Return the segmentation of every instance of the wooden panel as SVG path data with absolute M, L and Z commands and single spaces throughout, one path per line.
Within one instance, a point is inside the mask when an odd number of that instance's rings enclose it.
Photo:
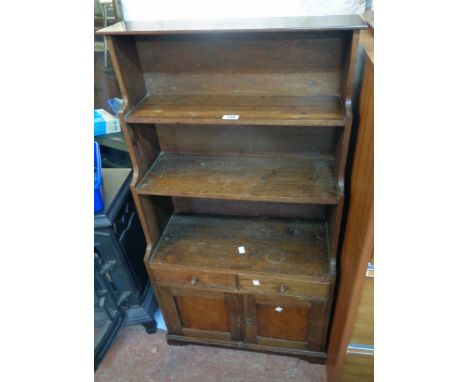
M 308 344 L 308 348 L 312 350 L 321 351 L 325 350 L 325 339 L 327 334 L 326 332 L 328 328 L 329 313 L 328 310 L 331 303 L 331 299 L 325 303 L 311 302 L 309 318 L 308 336 L 307 339 Z
M 308 332 L 308 327 L 309 307 L 303 307 L 281 306 L 257 304 L 256 307 L 256 314 L 258 335 L 262 337 L 282 339 L 302 342 L 306 343 Z
M 302 203 L 335 204 L 340 200 L 337 194 L 334 173 L 334 161 L 326 160 L 310 157 L 286 157 L 288 158 L 261 156 L 216 156 L 181 154 L 168 154 L 162 153 L 136 189 L 140 194 L 239 200 Z
M 284 348 L 280 346 L 252 343 L 250 342 L 239 342 L 202 338 L 168 334 L 167 337 L 169 344 L 176 344 L 193 343 L 199 345 L 219 346 L 229 348 L 253 350 L 276 354 L 285 355 L 296 356 L 318 364 L 326 364 L 327 355 L 323 352 L 318 352 L 307 350 L 299 349 L 293 346 L 290 348 Z
M 175 302 L 170 289 L 165 287 L 157 286 L 153 283 L 153 280 L 151 280 L 157 299 L 159 305 L 161 309 L 169 333 L 182 334 L 182 326 Z
M 255 299 L 255 295 L 242 295 L 243 313 L 244 314 L 243 321 L 243 338 L 245 342 L 252 343 L 256 343 L 258 335 L 257 331 L 256 306 Z
M 137 57 L 137 48 L 134 40 L 131 36 L 113 37 L 106 37 L 109 48 L 109 52 L 122 96 L 124 103 L 121 111 L 118 115 L 122 116 L 123 112 L 133 109 L 143 98 L 146 94 L 146 87 L 140 63 Z
M 310 308 L 311 299 L 306 297 L 294 297 L 275 294 L 264 294 L 257 293 L 255 296 L 255 300 L 257 304 L 275 305 Z
M 342 373 L 337 381 L 344 382 L 374 382 L 374 357 L 362 355 L 348 354 L 345 359 Z
M 212 35 L 207 34 L 193 35 L 135 37 L 140 60 L 149 93 L 161 95 L 243 95 L 256 102 L 252 96 L 341 96 L 340 86 L 347 42 L 350 31 L 277 33 L 273 39 L 269 33 L 239 33 L 235 34 L 223 33 Z M 281 102 L 272 104 L 268 100 L 267 105 L 278 105 L 280 110 Z M 238 105 L 223 101 L 222 105 Z
M 241 201 L 223 200 L 196 198 L 187 198 L 173 197 L 172 200 L 174 208 L 174 213 L 186 213 L 205 214 L 224 215 L 254 217 L 263 217 L 301 219 L 320 221 L 326 221 L 325 209 L 329 206 L 313 204 L 281 203 Z
M 373 345 L 374 343 L 374 282 L 373 278 L 366 278 L 362 292 L 361 298 L 353 330 L 350 341 L 351 343 Z
M 236 294 L 230 293 L 225 293 L 225 299 L 229 317 L 230 329 L 231 335 L 230 339 L 240 341 L 242 338 L 241 328 L 242 322 L 242 316 L 241 303 L 240 296 Z
M 299 275 L 308 280 L 326 280 L 328 276 L 328 264 L 326 226 L 322 223 L 278 219 L 246 218 L 194 215 L 173 215 L 150 262 L 150 267 L 159 269 L 171 267 L 198 268 L 218 270 L 235 273 L 241 272 Z M 232 286 L 232 280 L 227 276 L 219 276 L 214 273 L 210 277 L 213 282 L 207 285 Z M 171 272 L 165 270 L 157 272 L 156 277 L 159 281 L 173 277 Z M 316 286 L 290 284 L 294 290 L 313 291 Z M 189 282 L 193 271 L 185 271 L 182 278 Z M 320 296 L 326 295 L 327 285 L 316 287 L 321 291 Z M 239 246 L 243 246 L 246 254 L 239 254 Z M 203 276 L 200 274 L 200 282 L 203 283 Z
M 153 269 L 152 272 L 154 276 L 154 280 L 161 285 L 186 287 L 195 286 L 214 288 L 221 288 L 236 289 L 236 276 L 220 273 L 213 273 L 203 272 L 197 269 L 188 271 L 167 269 Z
M 292 349 L 305 350 L 307 349 L 307 345 L 305 342 L 301 342 L 288 340 L 278 339 L 272 338 L 258 337 L 257 341 L 258 345 L 261 345 L 270 347 L 275 348 L 283 348 Z
M 342 128 L 326 127 L 280 126 L 215 126 L 193 125 L 157 125 L 157 132 L 162 151 L 167 153 L 216 154 L 242 155 L 246 154 L 289 155 L 309 155 L 332 158 L 337 140 L 337 135 L 341 132 Z
M 369 59 L 365 58 L 364 72 L 361 90 L 359 110 L 360 119 L 351 178 L 351 197 L 341 257 L 341 276 L 328 350 L 329 359 L 328 378 L 330 382 L 338 381 L 343 367 L 347 347 L 351 336 L 364 283 L 367 265 L 373 253 L 373 199 L 374 165 L 373 150 L 374 128 L 374 95 L 373 64 Z
M 340 97 L 286 96 L 259 96 L 237 95 L 172 95 L 150 95 L 132 111 L 126 118 L 127 123 L 199 124 L 246 125 L 287 125 L 310 126 L 344 126 L 345 118 Z M 222 115 L 239 115 L 239 120 L 224 120 Z
M 229 332 L 230 328 L 229 324 L 228 313 L 224 299 L 213 299 L 204 297 L 190 296 L 177 296 L 175 297 L 180 315 L 183 328 L 218 331 L 225 332 Z
M 206 339 L 222 340 L 227 341 L 231 340 L 231 336 L 229 332 L 223 332 L 211 330 L 206 330 L 194 329 L 184 328 L 182 329 L 184 337 L 185 336 L 192 337 L 196 337 Z
M 162 231 L 161 229 L 165 222 L 164 216 L 157 213 L 157 209 L 153 200 L 149 200 L 146 196 L 141 197 L 136 193 L 135 188 L 136 184 L 141 180 L 157 157 L 160 151 L 156 131 L 153 126 L 142 125 L 138 126 L 127 125 L 121 118 L 121 125 L 128 148 L 130 157 L 132 162 L 133 174 L 131 186 L 132 193 L 147 243 L 151 245 L 158 240 L 159 236 Z
M 335 15 L 333 16 L 317 16 L 258 18 L 226 19 L 192 20 L 168 20 L 146 21 L 132 21 L 120 22 L 97 32 L 97 34 L 120 35 L 156 34 L 179 33 L 190 33 L 201 32 L 208 33 L 224 31 L 249 31 L 262 30 L 281 31 L 288 30 L 292 31 L 309 30 L 355 29 L 361 29 L 366 28 L 366 24 L 359 15 Z
M 325 282 L 302 282 L 295 279 L 288 279 L 277 277 L 267 277 L 247 275 L 238 275 L 239 283 L 239 290 L 246 290 L 261 293 L 270 293 L 294 296 L 301 296 L 321 298 L 327 298 L 329 290 L 329 283 Z

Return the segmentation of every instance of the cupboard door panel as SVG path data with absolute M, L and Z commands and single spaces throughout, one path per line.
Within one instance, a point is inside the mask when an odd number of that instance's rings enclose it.
M 325 347 L 326 311 L 326 302 L 320 302 L 299 298 L 274 295 L 256 294 L 256 295 L 243 295 L 244 319 L 244 339 L 249 342 L 276 347 L 282 347 L 298 349 L 306 349 L 316 351 L 323 351 Z
M 156 286 L 157 296 L 162 298 L 161 308 L 167 324 L 170 334 L 176 334 L 189 337 L 230 341 L 239 341 L 242 339 L 241 330 L 241 312 L 240 297 L 236 294 L 199 290 L 195 290 L 188 288 L 173 288 Z
M 181 319 L 183 328 L 207 330 L 211 330 L 228 332 L 230 328 L 227 308 L 224 299 L 217 299 L 193 296 L 176 296 L 176 301 Z
M 306 342 L 307 338 L 307 334 L 309 311 L 310 309 L 306 307 L 297 307 L 274 305 L 269 305 L 257 304 L 256 309 L 258 332 L 258 336 L 295 341 Z

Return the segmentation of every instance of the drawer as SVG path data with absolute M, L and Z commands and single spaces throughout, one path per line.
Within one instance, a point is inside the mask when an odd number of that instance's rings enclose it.
M 271 293 L 292 296 L 298 296 L 324 298 L 327 298 L 329 294 L 329 283 L 325 282 L 301 281 L 286 279 L 265 277 L 263 276 L 256 276 L 238 275 L 239 281 L 239 286 L 240 290 L 265 293 Z
M 170 286 L 193 287 L 221 288 L 232 289 L 237 289 L 235 275 L 218 273 L 204 272 L 196 270 L 191 271 L 189 270 L 178 270 L 154 269 L 152 270 L 153 280 L 162 285 Z

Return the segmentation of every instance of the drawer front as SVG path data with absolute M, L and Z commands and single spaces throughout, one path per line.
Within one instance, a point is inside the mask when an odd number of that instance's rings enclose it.
M 321 282 L 298 281 L 286 279 L 272 278 L 260 276 L 255 276 L 239 275 L 239 286 L 240 290 L 265 293 L 281 294 L 287 296 L 298 296 L 322 298 L 327 298 L 329 294 L 329 283 Z
M 152 270 L 153 278 L 156 282 L 162 285 L 169 286 L 192 287 L 220 288 L 227 289 L 236 289 L 236 279 L 235 275 L 218 273 L 201 272 L 197 270 L 192 271 L 178 270 L 156 269 Z

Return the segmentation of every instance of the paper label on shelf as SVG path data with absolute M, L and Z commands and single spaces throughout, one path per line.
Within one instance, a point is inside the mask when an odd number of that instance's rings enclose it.
M 223 115 L 222 119 L 227 120 L 237 120 L 239 119 L 239 115 Z
M 258 280 L 252 280 L 252 284 L 256 286 L 260 285 L 260 281 Z
M 239 248 L 238 246 L 238 250 L 239 254 L 244 254 L 246 253 L 245 248 L 244 246 L 240 246 Z
M 275 311 L 280 312 L 282 312 L 283 308 L 278 306 L 278 307 L 275 308 Z

